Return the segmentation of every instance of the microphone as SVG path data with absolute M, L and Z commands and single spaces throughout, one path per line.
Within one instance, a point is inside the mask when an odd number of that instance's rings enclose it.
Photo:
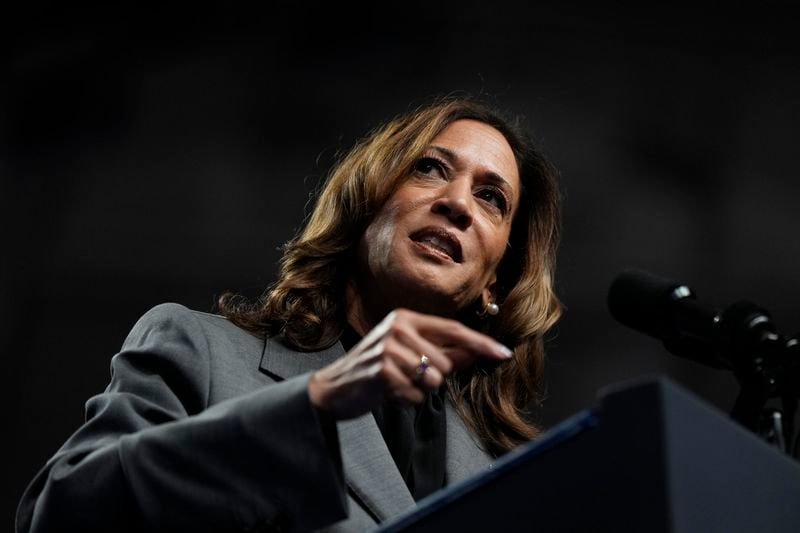
M 800 336 L 787 339 L 777 334 L 768 313 L 751 302 L 740 300 L 721 310 L 700 304 L 691 288 L 680 282 L 663 278 L 638 270 L 626 270 L 613 280 L 608 293 L 608 307 L 613 317 L 625 325 L 662 340 L 665 347 L 672 353 L 718 369 L 732 370 L 740 384 L 741 389 L 731 413 L 732 417 L 748 428 L 761 434 L 771 443 L 775 434 L 782 434 L 783 414 L 765 419 L 765 406 L 769 398 L 781 397 L 786 415 L 785 422 L 790 441 L 793 434 L 793 422 L 800 393 Z M 791 455 L 791 445 L 786 445 L 786 451 Z
M 697 301 L 695 292 L 684 283 L 659 277 L 640 270 L 625 270 L 613 280 L 608 293 L 608 307 L 612 316 L 622 324 L 661 340 L 669 352 L 715 368 L 739 371 L 746 370 L 741 366 L 753 363 L 752 354 L 761 351 L 765 343 L 769 344 L 778 340 L 770 316 L 756 305 L 746 301 L 738 301 L 722 311 L 715 308 L 702 305 Z

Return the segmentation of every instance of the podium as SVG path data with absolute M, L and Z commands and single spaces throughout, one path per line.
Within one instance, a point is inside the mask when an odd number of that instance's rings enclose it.
M 489 471 L 438 492 L 421 501 L 414 511 L 382 524 L 381 533 L 454 531 L 458 532 L 585 531 L 698 533 L 721 532 L 800 532 L 800 463 L 751 433 L 723 414 L 665 377 L 652 377 L 625 383 L 601 390 L 596 408 L 582 411 L 543 434 L 537 441 L 517 449 L 498 460 Z

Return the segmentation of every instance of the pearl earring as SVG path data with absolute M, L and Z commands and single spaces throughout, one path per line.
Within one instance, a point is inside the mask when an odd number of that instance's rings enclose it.
M 500 309 L 499 305 L 495 303 L 491 302 L 486 304 L 482 310 L 475 312 L 480 318 L 485 319 L 487 315 L 495 316 L 499 313 Z

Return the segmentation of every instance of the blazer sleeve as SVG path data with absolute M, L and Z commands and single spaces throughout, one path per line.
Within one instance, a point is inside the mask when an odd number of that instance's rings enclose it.
M 86 422 L 55 454 L 28 487 L 18 508 L 17 531 L 216 531 L 259 530 L 308 531 L 347 517 L 347 503 L 336 434 L 325 434 L 307 395 L 308 373 L 208 406 L 212 363 L 205 330 L 190 310 L 176 304 L 158 305 L 139 320 L 112 362 L 112 379 L 106 391 L 86 402 Z

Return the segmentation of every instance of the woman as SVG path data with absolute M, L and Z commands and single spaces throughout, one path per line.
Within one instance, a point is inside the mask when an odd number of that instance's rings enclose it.
M 221 316 L 195 312 L 173 303 L 155 307 L 140 319 L 112 362 L 112 379 L 106 391 L 87 402 L 87 422 L 66 442 L 29 486 L 18 511 L 17 530 L 293 530 L 363 531 L 413 506 L 416 499 L 486 469 L 495 457 L 534 437 L 537 432 L 524 415 L 536 396 L 543 360 L 543 336 L 561 313 L 551 284 L 558 230 L 558 200 L 553 169 L 516 129 L 483 105 L 465 100 L 444 100 L 395 119 L 360 141 L 332 172 L 302 233 L 286 247 L 279 280 L 255 306 L 229 295 L 220 299 Z

